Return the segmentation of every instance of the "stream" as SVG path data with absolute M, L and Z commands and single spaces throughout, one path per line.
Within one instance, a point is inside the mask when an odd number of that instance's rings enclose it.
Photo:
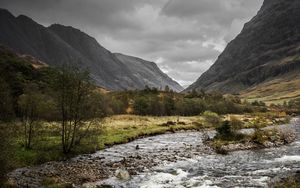
M 20 187 L 41 187 L 42 181 L 44 177 L 55 177 L 61 181 L 70 182 L 76 187 L 102 187 L 101 186 L 120 188 L 182 188 L 217 187 L 270 187 L 270 182 L 300 171 L 300 123 L 299 119 L 293 118 L 290 124 L 286 125 L 275 126 L 281 129 L 292 131 L 296 133 L 296 139 L 293 143 L 276 148 L 272 148 L 256 150 L 248 150 L 231 152 L 227 155 L 217 155 L 209 146 L 202 144 L 203 132 L 180 132 L 172 134 L 167 134 L 139 139 L 126 144 L 116 145 L 92 154 L 78 156 L 67 161 L 53 162 L 49 162 L 36 167 L 20 168 L 8 174 L 10 180 Z M 131 177 L 127 180 L 121 180 L 115 177 L 116 171 L 121 169 L 126 169 L 129 173 Z M 209 137 L 213 137 L 216 133 L 213 131 L 205 131 Z
M 293 119 L 289 125 L 284 125 L 278 126 L 278 128 L 292 130 L 296 132 L 296 140 L 290 144 L 276 148 L 272 148 L 257 150 L 235 151 L 227 155 L 218 155 L 207 152 L 199 153 L 194 151 L 200 146 L 196 146 L 195 143 L 201 143 L 201 133 L 179 133 L 167 135 L 163 135 L 150 138 L 141 139 L 127 144 L 114 147 L 108 151 L 126 156 L 128 152 L 139 153 L 149 153 L 163 155 L 162 148 L 173 151 L 179 150 L 188 147 L 192 148 L 186 151 L 188 155 L 178 159 L 174 162 L 166 162 L 152 168 L 147 171 L 134 176 L 128 181 L 121 181 L 114 177 L 110 178 L 94 183 L 94 185 L 110 185 L 117 188 L 122 187 L 135 188 L 139 187 L 144 188 L 167 188 L 226 187 L 268 187 L 272 181 L 286 176 L 292 173 L 300 172 L 300 128 L 298 119 Z M 138 144 L 142 149 L 135 151 L 129 149 Z M 101 155 L 104 153 L 100 152 L 94 155 Z

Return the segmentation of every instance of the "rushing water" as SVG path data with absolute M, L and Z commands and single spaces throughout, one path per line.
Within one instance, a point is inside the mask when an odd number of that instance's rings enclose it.
M 143 156 L 148 155 L 153 158 L 161 161 L 160 165 L 151 168 L 137 175 L 133 176 L 127 181 L 121 181 L 114 177 L 101 181 L 93 183 L 95 185 L 111 185 L 114 187 L 153 188 L 212 187 L 268 187 L 270 182 L 275 179 L 282 177 L 300 170 L 300 127 L 299 122 L 294 119 L 290 125 L 281 126 L 281 128 L 294 130 L 297 136 L 294 143 L 277 148 L 273 148 L 251 151 L 239 151 L 233 152 L 228 155 L 217 155 L 210 152 L 201 143 L 201 133 L 191 132 L 162 135 L 149 138 L 140 139 L 130 143 L 112 147 L 104 151 L 100 151 L 94 156 L 109 156 L 110 160 L 118 160 L 129 155 L 139 155 Z M 171 156 L 175 158 L 174 163 L 166 159 Z M 139 145 L 139 150 L 134 149 L 136 145 Z M 184 154 L 181 153 L 184 149 Z

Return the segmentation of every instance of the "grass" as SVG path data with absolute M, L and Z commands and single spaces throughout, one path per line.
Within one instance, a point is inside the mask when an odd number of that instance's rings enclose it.
M 267 104 L 282 104 L 285 102 L 283 101 L 288 101 L 293 99 L 300 98 L 300 75 L 295 71 L 294 73 L 290 73 L 260 84 L 256 86 L 246 90 L 241 93 L 241 98 L 247 99 L 249 102 L 258 101 L 263 101 Z
M 77 146 L 69 156 L 65 156 L 61 151 L 60 140 L 61 139 L 59 129 L 60 127 L 58 123 L 54 122 L 49 123 L 45 122 L 40 126 L 38 135 L 34 136 L 33 145 L 32 149 L 28 150 L 25 150 L 22 144 L 22 128 L 20 123 L 16 122 L 11 123 L 8 125 L 2 125 L 1 128 L 8 127 L 14 130 L 9 136 L 12 143 L 4 149 L 10 149 L 12 154 L 7 160 L 10 165 L 10 170 L 17 168 L 27 166 L 31 166 L 51 161 L 63 160 L 76 155 L 86 153 L 92 153 L 100 149 L 116 144 L 126 143 L 135 139 L 146 136 L 149 136 L 182 130 L 189 130 L 198 129 L 201 124 L 202 118 L 198 116 L 192 117 L 179 117 L 179 123 L 177 123 L 177 116 L 167 117 L 136 116 L 132 115 L 118 115 L 103 119 L 102 121 L 96 121 L 90 132 L 94 133 L 88 137 L 83 139 L 80 145 Z M 174 125 L 168 125 L 167 122 L 173 122 Z
M 300 188 L 300 175 L 299 173 L 295 175 L 287 178 L 281 181 L 276 183 L 274 187 L 277 188 Z

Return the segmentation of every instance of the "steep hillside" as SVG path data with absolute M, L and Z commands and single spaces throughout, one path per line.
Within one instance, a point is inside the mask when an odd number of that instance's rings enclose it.
M 289 74 L 300 74 L 300 0 L 265 0 L 262 7 L 254 18 L 245 25 L 241 33 L 232 41 L 228 45 L 222 54 L 218 58 L 214 65 L 198 79 L 195 83 L 188 87 L 186 91 L 190 91 L 194 89 L 198 90 L 203 89 L 209 91 L 215 90 L 227 93 L 237 93 L 247 89 L 262 88 L 268 83 L 272 83 L 275 78 L 279 82 L 286 80 Z M 279 87 L 275 87 L 271 89 L 274 94 Z
M 164 89 L 164 87 L 168 85 L 170 88 L 176 91 L 181 91 L 183 88 L 177 83 L 160 70 L 158 66 L 153 62 L 151 62 L 138 58 L 121 54 L 117 53 L 114 55 L 122 62 L 123 62 L 126 67 L 133 73 L 137 80 L 139 80 L 142 84 L 151 87 L 161 86 L 157 88 Z
M 48 28 L 41 25 L 29 18 L 23 15 L 16 17 L 6 10 L 0 9 L 0 43 L 10 47 L 22 54 L 28 54 L 37 58 L 51 66 L 63 66 L 67 64 L 79 67 L 90 71 L 92 77 L 97 85 L 112 90 L 143 89 L 148 82 L 144 80 L 151 80 L 151 83 L 155 83 L 154 87 L 160 88 L 166 86 L 163 84 L 169 85 L 169 87 L 176 91 L 180 91 L 182 89 L 180 85 L 167 76 L 163 77 L 146 77 L 142 79 L 135 76 L 136 72 L 131 72 L 137 69 L 130 67 L 131 63 L 121 61 L 112 53 L 104 48 L 93 38 L 77 29 L 57 24 L 52 25 Z M 141 72 L 146 72 L 151 69 L 147 67 L 139 66 Z M 145 75 L 161 74 L 161 70 L 157 69 L 157 73 L 150 72 Z M 162 78 L 165 80 L 160 80 Z

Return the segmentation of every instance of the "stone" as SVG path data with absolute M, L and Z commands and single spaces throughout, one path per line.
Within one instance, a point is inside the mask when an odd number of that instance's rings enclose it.
M 130 175 L 128 171 L 126 169 L 122 168 L 123 169 L 117 169 L 115 172 L 115 177 L 116 177 L 121 180 L 129 180 L 130 179 Z

